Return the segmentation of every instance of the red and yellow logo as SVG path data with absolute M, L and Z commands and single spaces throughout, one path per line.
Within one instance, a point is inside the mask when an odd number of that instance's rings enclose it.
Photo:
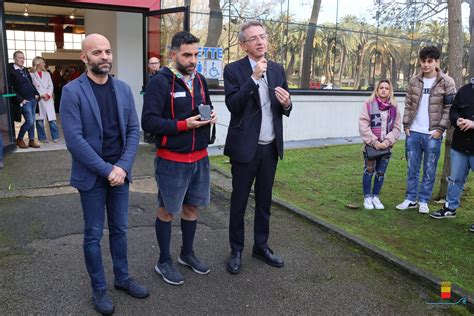
M 442 281 L 444 282 L 441 282 L 441 299 L 451 299 L 451 282 L 446 281 Z

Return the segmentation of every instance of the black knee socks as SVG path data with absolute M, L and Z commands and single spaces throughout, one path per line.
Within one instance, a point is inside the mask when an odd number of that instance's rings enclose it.
M 159 263 L 164 263 L 171 260 L 170 252 L 171 230 L 171 222 L 162 222 L 157 216 L 155 223 L 155 227 L 156 235 L 160 250 L 160 254 Z
M 182 218 L 181 219 L 181 224 L 182 238 L 183 246 L 182 244 L 181 254 L 184 256 L 191 254 L 193 251 L 193 243 L 197 224 L 197 220 L 189 221 Z

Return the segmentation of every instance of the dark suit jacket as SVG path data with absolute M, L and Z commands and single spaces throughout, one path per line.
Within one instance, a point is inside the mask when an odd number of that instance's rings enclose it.
M 225 103 L 231 113 L 231 117 L 224 150 L 224 154 L 228 156 L 234 161 L 244 163 L 251 161 L 255 154 L 257 148 L 261 125 L 262 116 L 261 105 L 257 86 L 251 77 L 253 71 L 247 56 L 226 66 L 224 72 Z M 291 109 L 291 104 L 289 109 L 285 110 L 276 98 L 275 93 L 273 89 L 278 86 L 288 90 L 286 75 L 282 66 L 272 61 L 268 61 L 267 70 L 265 75 L 269 86 L 274 128 L 278 153 L 281 159 L 283 158 L 283 136 L 282 115 L 289 116 Z
M 11 92 L 16 93 L 16 98 L 12 98 L 10 102 L 12 109 L 12 117 L 14 121 L 21 122 L 21 108 L 20 103 L 28 96 L 23 96 L 18 92 L 16 88 L 20 81 L 20 76 L 21 76 L 20 72 L 15 70 L 14 63 L 9 63 L 7 67 L 8 71 L 9 81 Z M 27 75 L 27 79 L 28 79 L 35 93 L 35 95 L 39 95 L 39 93 L 32 82 L 31 74 L 25 66 L 24 71 Z
M 60 112 L 66 145 L 72 156 L 71 185 L 80 190 L 86 191 L 91 189 L 94 185 L 98 176 L 107 178 L 114 166 L 102 159 L 102 138 L 103 132 L 99 107 L 86 73 L 83 73 L 79 78 L 64 86 L 60 106 Z M 133 96 L 130 87 L 125 83 L 109 76 L 113 83 L 117 102 L 119 121 L 123 143 L 122 155 L 115 165 L 120 167 L 127 172 L 127 178 L 131 183 L 131 172 L 139 141 L 139 123 Z

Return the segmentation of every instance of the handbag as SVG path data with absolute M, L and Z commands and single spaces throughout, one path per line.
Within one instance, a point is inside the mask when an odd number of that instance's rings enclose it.
M 368 160 L 374 160 L 384 158 L 388 158 L 391 156 L 391 152 L 389 148 L 385 149 L 377 149 L 374 147 L 366 144 L 364 152 L 365 156 Z

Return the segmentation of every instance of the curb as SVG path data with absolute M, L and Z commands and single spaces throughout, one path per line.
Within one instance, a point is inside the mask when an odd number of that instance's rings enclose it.
M 435 292 L 435 293 L 440 291 L 442 280 L 436 277 L 430 273 L 411 264 L 406 262 L 390 253 L 364 241 L 361 239 L 350 234 L 346 231 L 322 220 L 283 200 L 272 197 L 272 203 L 315 224 L 327 232 L 340 237 L 350 242 L 370 256 L 387 264 L 410 276 L 423 286 Z M 474 296 L 467 294 L 465 290 L 454 283 L 451 288 L 452 299 L 455 303 L 465 298 L 465 305 L 467 310 L 474 314 Z M 231 178 L 231 174 L 225 170 L 212 164 L 211 169 L 227 178 Z

